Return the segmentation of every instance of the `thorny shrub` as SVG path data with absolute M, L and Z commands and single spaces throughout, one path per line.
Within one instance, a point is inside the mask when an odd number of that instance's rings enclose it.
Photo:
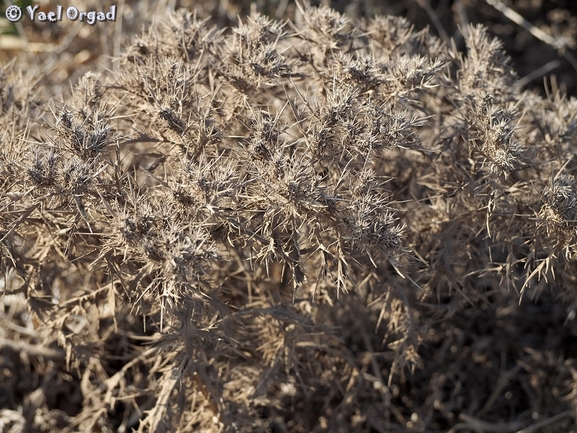
M 3 347 L 15 352 L 2 354 L 3 384 L 9 392 L 0 394 L 1 424 L 10 431 L 259 431 L 410 431 L 483 430 L 505 421 L 519 429 L 541 420 L 571 420 L 577 407 L 577 365 L 569 352 L 557 352 L 563 336 L 546 338 L 549 327 L 560 326 L 554 318 L 577 305 L 574 276 L 577 247 L 576 138 L 577 101 L 554 94 L 548 97 L 522 91 L 501 44 L 478 25 L 464 30 L 467 48 L 463 54 L 424 31 L 415 32 L 404 18 L 382 17 L 354 24 L 332 9 L 303 7 L 300 23 L 278 22 L 255 13 L 233 29 L 216 29 L 187 12 L 175 13 L 131 41 L 111 72 L 83 76 L 64 103 L 31 89 L 13 66 L 6 65 L 0 73 L 0 241 L 5 313 L 12 326 L 0 329 Z M 547 391 L 545 381 L 555 380 L 556 388 Z

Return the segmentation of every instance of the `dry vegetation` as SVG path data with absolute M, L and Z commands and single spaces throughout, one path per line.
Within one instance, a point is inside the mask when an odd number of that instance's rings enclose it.
M 253 14 L 232 28 L 220 28 L 185 11 L 170 14 L 131 38 L 107 71 L 86 73 L 69 92 L 50 90 L 9 62 L 0 67 L 0 261 L 2 292 L 0 300 L 0 430 L 11 432 L 89 431 L 436 432 L 574 432 L 577 410 L 577 290 L 576 286 L 577 220 L 577 100 L 553 91 L 545 97 L 522 89 L 501 43 L 476 24 L 462 29 L 467 50 L 462 51 L 399 17 L 382 17 L 354 22 L 332 9 L 300 6 L 299 19 L 284 22 Z

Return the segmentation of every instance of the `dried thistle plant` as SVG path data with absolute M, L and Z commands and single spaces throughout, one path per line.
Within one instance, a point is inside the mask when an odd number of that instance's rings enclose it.
M 577 305 L 574 282 L 577 212 L 574 151 L 577 103 L 558 94 L 545 98 L 521 90 L 508 57 L 482 26 L 468 27 L 465 53 L 398 18 L 382 17 L 356 24 L 334 10 L 300 5 L 301 22 L 279 22 L 254 13 L 232 29 L 216 29 L 189 12 L 177 12 L 131 40 L 114 71 L 88 74 L 77 83 L 68 99 L 39 111 L 42 95 L 31 93 L 11 66 L 0 69 L 0 206 L 0 245 L 4 312 L 12 326 L 0 328 L 1 347 L 20 348 L 29 360 L 2 354 L 0 363 L 32 366 L 37 357 L 46 376 L 25 382 L 24 412 L 19 415 L 15 373 L 7 379 L 11 391 L 0 399 L 0 424 L 16 432 L 23 424 L 37 431 L 124 430 L 149 431 L 441 431 L 476 428 L 471 413 L 490 423 L 514 420 L 521 430 L 535 421 L 526 406 L 509 406 L 507 394 L 482 385 L 477 401 L 474 378 L 525 393 L 544 416 L 557 417 L 558 407 L 577 408 L 574 386 L 575 367 L 568 356 L 562 363 L 548 357 L 557 346 L 542 336 L 548 332 L 535 314 L 529 314 L 528 326 L 515 306 L 526 293 L 544 298 L 557 289 L 567 304 L 551 300 L 548 309 Z M 548 394 L 536 370 L 547 367 L 559 385 L 556 395 Z M 70 407 L 59 407 L 51 385 L 55 380 L 72 393 Z M 537 328 L 535 341 L 510 338 L 526 326 Z M 467 338 L 494 332 L 492 343 Z

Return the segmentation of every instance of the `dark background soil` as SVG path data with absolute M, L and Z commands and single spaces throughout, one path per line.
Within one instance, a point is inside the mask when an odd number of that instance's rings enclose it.
M 572 96 L 577 95 L 577 59 L 577 44 L 577 1 L 566 0 L 495 0 L 521 15 L 528 23 L 559 41 L 564 40 L 564 48 L 560 50 L 538 39 L 527 30 L 512 21 L 485 0 L 325 0 L 310 2 L 314 5 L 325 4 L 355 19 L 369 18 L 381 14 L 404 16 L 419 29 L 429 26 L 432 32 L 447 41 L 452 37 L 459 48 L 465 48 L 459 28 L 470 23 L 482 23 L 496 36 L 502 40 L 506 51 L 512 58 L 520 79 L 528 82 L 524 87 L 545 92 L 545 80 L 548 86 Z M 6 49 L 0 40 L 0 62 L 7 62 L 13 58 L 29 55 L 28 51 L 39 49 L 30 47 L 29 43 L 38 43 L 45 46 L 34 52 L 37 62 L 42 63 L 43 59 L 50 56 L 52 46 L 62 56 L 69 56 L 66 68 L 54 71 L 45 79 L 56 86 L 73 81 L 98 65 L 110 66 L 115 44 L 113 26 L 96 26 L 85 28 L 69 37 L 73 31 L 78 31 L 69 23 L 33 23 L 26 19 L 16 28 L 0 30 L 0 38 L 7 38 L 7 31 L 23 40 L 19 48 Z M 177 8 L 181 7 L 195 10 L 200 17 L 207 17 L 218 27 L 236 25 L 239 18 L 256 11 L 277 19 L 293 19 L 297 8 L 293 0 L 233 0 L 229 1 L 217 0 L 202 2 L 191 0 L 183 0 L 171 2 L 158 2 L 158 7 L 142 7 L 146 2 L 126 0 L 121 42 L 128 43 L 129 35 L 139 32 L 141 27 L 154 19 L 158 9 L 166 3 Z M 67 2 L 48 2 L 43 8 L 51 11 L 51 5 L 62 4 L 65 8 Z M 116 2 L 102 2 L 104 8 Z M 30 2 L 18 1 L 23 8 Z M 0 10 L 2 16 L 6 5 L 2 4 Z M 547 69 L 539 74 L 540 67 Z

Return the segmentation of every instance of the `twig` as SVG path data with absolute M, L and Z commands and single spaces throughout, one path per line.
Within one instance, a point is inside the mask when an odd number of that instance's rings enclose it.
M 426 11 L 430 18 L 433 24 L 437 30 L 440 36 L 445 43 L 449 43 L 450 39 L 441 22 L 438 16 L 434 10 L 430 5 L 429 0 L 417 0 L 418 5 Z
M 484 0 L 496 9 L 509 19 L 527 30 L 535 37 L 558 51 L 572 66 L 577 71 L 577 60 L 572 54 L 567 51 L 567 43 L 563 38 L 557 39 L 549 35 L 529 22 L 517 12 L 503 4 L 500 0 Z
M 486 0 L 487 3 L 492 6 L 512 21 L 521 26 L 531 33 L 535 37 L 545 43 L 559 50 L 563 46 L 563 42 L 558 40 L 547 34 L 531 23 L 518 13 L 504 4 L 499 0 Z
M 42 346 L 38 345 L 34 345 L 24 342 L 16 342 L 4 339 L 0 337 L 0 348 L 5 347 L 9 348 L 17 352 L 23 352 L 29 355 L 35 356 L 39 356 L 50 359 L 57 360 L 63 360 L 65 357 L 65 351 L 62 349 L 56 349 Z
M 518 431 L 517 433 L 532 433 L 536 431 L 541 428 L 559 421 L 565 418 L 569 417 L 573 415 L 573 410 L 567 410 L 556 415 L 540 421 L 535 424 L 531 426 Z
M 469 429 L 481 433 L 505 433 L 514 432 L 521 428 L 524 423 L 520 421 L 506 422 L 494 423 L 482 420 L 467 414 L 460 414 L 459 417 L 464 422 L 453 427 L 448 433 L 452 433 L 460 430 Z
M 518 83 L 522 87 L 535 80 L 536 79 L 541 77 L 547 74 L 553 70 L 561 66 L 561 62 L 558 60 L 554 60 L 544 65 L 536 70 L 525 76 L 520 79 Z
M 511 369 L 500 376 L 494 389 L 492 393 L 482 408 L 477 414 L 477 416 L 481 417 L 490 409 L 509 382 L 522 368 L 520 365 L 517 365 Z

